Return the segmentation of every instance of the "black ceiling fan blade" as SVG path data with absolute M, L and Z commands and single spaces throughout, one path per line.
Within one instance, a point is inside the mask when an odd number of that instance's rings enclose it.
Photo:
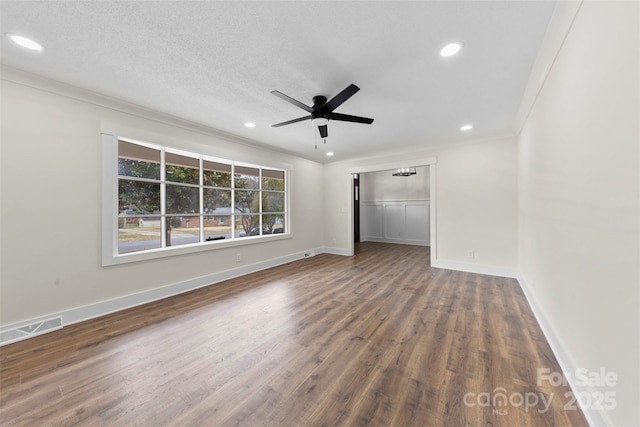
M 355 84 L 351 84 L 341 92 L 335 96 L 324 105 L 321 109 L 324 112 L 331 112 L 335 110 L 339 106 L 360 90 Z
M 373 123 L 374 119 L 357 116 L 336 113 L 329 114 L 329 119 L 332 120 L 361 123 L 368 124 Z
M 306 120 L 310 120 L 310 116 L 305 116 L 303 117 L 302 117 L 284 122 L 272 125 L 272 127 L 279 127 Z
M 313 110 L 312 108 L 306 105 L 301 102 L 294 99 L 276 90 L 270 92 L 272 93 L 272 94 L 292 104 L 297 106 L 310 113 L 314 111 Z
M 322 126 L 318 126 L 318 129 L 322 138 L 326 138 L 328 135 L 328 130 L 327 125 L 320 125 Z

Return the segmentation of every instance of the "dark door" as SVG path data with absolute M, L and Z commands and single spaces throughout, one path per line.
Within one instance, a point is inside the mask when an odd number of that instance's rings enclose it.
M 354 198 L 354 220 L 353 218 L 354 224 L 354 242 L 360 242 L 360 225 L 359 192 L 359 174 L 354 174 L 353 184 L 354 186 L 353 192 Z

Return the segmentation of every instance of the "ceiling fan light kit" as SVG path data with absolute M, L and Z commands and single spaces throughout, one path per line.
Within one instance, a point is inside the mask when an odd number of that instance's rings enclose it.
M 306 111 L 309 115 L 272 125 L 272 127 L 279 127 L 307 120 L 311 120 L 312 125 L 317 127 L 321 138 L 327 138 L 328 134 L 327 124 L 332 120 L 369 124 L 373 123 L 374 119 L 337 113 L 333 111 L 360 90 L 355 84 L 352 84 L 328 101 L 325 96 L 319 95 L 313 97 L 313 106 L 311 107 L 284 94 L 276 90 L 270 92 L 274 95 Z
M 318 117 L 311 120 L 312 125 L 317 126 L 326 126 L 329 120 L 326 118 L 322 117 Z

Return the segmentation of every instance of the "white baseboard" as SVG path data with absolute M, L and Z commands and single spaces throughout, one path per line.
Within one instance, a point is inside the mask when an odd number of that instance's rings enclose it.
M 179 294 L 234 278 L 291 262 L 297 260 L 306 258 L 311 253 L 317 254 L 326 253 L 345 256 L 352 256 L 347 249 L 324 247 L 309 250 L 240 267 L 191 279 L 170 285 L 83 306 L 9 325 L 0 328 L 0 336 L 6 332 L 21 328 L 57 316 L 63 317 L 62 325 L 70 325 Z M 554 327 L 547 319 L 531 288 L 523 277 L 506 268 L 463 263 L 451 261 L 438 260 L 433 267 L 513 278 L 517 278 L 534 315 L 562 370 L 568 373 L 575 372 L 578 367 L 571 356 L 566 350 Z M 601 411 L 585 410 L 584 414 L 591 426 L 604 426 L 612 424 L 607 414 Z M 588 388 L 576 386 L 573 375 L 568 377 L 569 384 L 576 395 L 582 392 L 592 393 Z M 0 343 L 0 347 L 22 339 L 27 339 L 40 334 L 31 334 L 21 338 Z
M 377 237 L 368 236 L 360 238 L 363 243 L 367 241 L 372 242 L 391 243 L 398 244 L 403 244 L 417 246 L 430 246 L 430 242 L 427 240 L 415 240 L 409 239 L 391 238 Z
M 465 263 L 455 261 L 441 260 L 439 259 L 432 263 L 432 267 L 454 270 L 489 275 L 511 278 L 516 278 L 517 275 L 516 271 L 509 268 L 477 264 Z
M 234 278 L 291 262 L 297 260 L 306 258 L 311 253 L 319 254 L 326 251 L 322 248 L 316 248 L 297 253 L 260 262 L 228 270 L 186 280 L 181 282 L 149 290 L 83 306 L 9 325 L 3 325 L 0 329 L 0 337 L 7 336 L 6 340 L 0 342 L 0 346 L 36 336 L 36 334 L 21 334 L 22 336 L 10 332 L 33 324 L 52 317 L 62 317 L 62 327 L 68 325 L 81 322 L 144 304 L 183 293 Z
M 325 247 L 323 248 L 322 248 L 320 253 L 324 253 L 337 255 L 346 256 L 353 256 L 353 252 L 352 254 L 348 249 L 342 248 Z
M 579 367 L 575 362 L 573 358 L 567 350 L 562 340 L 551 323 L 547 318 L 533 291 L 523 276 L 518 275 L 517 279 L 533 313 L 563 372 L 571 374 L 565 377 L 575 396 L 579 396 L 582 393 L 593 395 L 594 390 L 584 386 L 581 387 L 576 384 L 574 374 Z M 583 412 L 590 426 L 610 426 L 614 425 L 605 411 L 598 411 L 590 409 L 584 409 Z

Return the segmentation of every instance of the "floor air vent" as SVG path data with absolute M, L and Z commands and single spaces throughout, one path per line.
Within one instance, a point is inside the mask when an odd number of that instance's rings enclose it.
M 63 328 L 62 321 L 62 317 L 60 316 L 55 317 L 35 322 L 22 326 L 0 331 L 0 346 L 9 344 L 49 332 Z

